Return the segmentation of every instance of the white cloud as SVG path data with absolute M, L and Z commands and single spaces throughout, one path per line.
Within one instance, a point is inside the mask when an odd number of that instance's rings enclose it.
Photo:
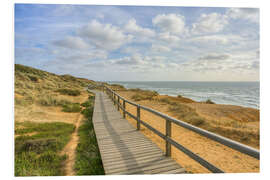
M 142 58 L 140 54 L 136 54 L 134 55 L 130 56 L 132 57 L 125 57 L 118 60 L 116 60 L 115 59 L 114 64 L 123 65 L 141 65 L 145 64 L 145 62 Z
M 230 55 L 226 54 L 219 54 L 215 53 L 212 53 L 205 55 L 198 58 L 199 60 L 208 61 L 215 61 L 226 60 L 230 58 Z
M 124 27 L 125 31 L 131 33 L 136 34 L 134 35 L 142 36 L 151 37 L 155 36 L 155 32 L 152 30 L 147 28 L 143 28 L 139 26 L 136 24 L 136 20 L 134 19 L 130 19 L 132 20 L 129 20 L 127 24 Z
M 216 35 L 210 35 L 208 36 L 202 36 L 191 38 L 190 41 L 195 42 L 204 43 L 208 43 L 223 44 L 227 44 L 228 42 L 228 38 L 226 36 Z
M 165 33 L 159 33 L 157 37 L 158 39 L 168 43 L 176 43 L 180 41 L 180 38 L 178 36 L 172 35 L 172 34 L 168 32 L 163 32 Z
M 152 45 L 151 50 L 155 52 L 170 52 L 171 50 L 169 47 L 161 45 L 153 44 Z
M 126 47 L 125 47 L 122 49 L 121 50 L 122 53 L 131 54 L 139 53 L 140 49 L 136 47 L 128 46 Z
M 61 55 L 58 55 L 57 58 L 61 60 L 64 60 L 66 64 L 67 62 L 72 63 L 84 61 L 90 60 L 90 61 L 94 59 L 107 59 L 107 52 L 102 50 L 94 50 L 92 51 L 85 52 L 69 53 L 61 53 Z
M 185 20 L 184 16 L 183 16 L 179 14 L 160 14 L 153 18 L 152 21 L 153 25 L 157 27 L 162 31 L 164 32 L 168 32 L 176 34 L 183 33 L 185 30 Z
M 255 8 L 230 8 L 226 13 L 230 18 L 235 19 L 244 19 L 255 23 L 259 23 L 259 9 Z
M 128 35 L 126 35 L 117 27 L 110 24 L 102 24 L 95 20 L 93 20 L 87 25 L 78 30 L 78 35 L 83 38 L 87 38 L 91 43 L 95 44 L 98 48 L 110 50 L 114 50 L 117 49 L 124 44 L 130 42 L 132 38 L 132 36 Z
M 246 40 L 242 37 L 237 35 L 230 34 L 226 34 L 228 35 L 206 35 L 194 37 L 189 39 L 189 41 L 197 43 L 201 43 L 209 45 L 227 45 L 232 43 L 236 44 L 240 44 L 240 43 L 245 41 Z
M 207 33 L 214 33 L 219 32 L 223 30 L 226 24 L 227 26 L 228 22 L 227 17 L 226 15 L 222 15 L 217 13 L 213 13 L 209 14 L 202 14 L 199 18 L 196 23 L 192 24 L 192 32 L 196 34 Z
M 71 49 L 87 49 L 92 47 L 81 39 L 82 38 L 69 36 L 64 39 L 55 41 L 52 43 L 57 46 L 66 48 Z

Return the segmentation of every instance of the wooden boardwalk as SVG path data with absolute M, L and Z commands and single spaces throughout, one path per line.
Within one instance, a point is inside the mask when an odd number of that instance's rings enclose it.
M 184 173 L 186 170 L 170 158 L 165 156 L 158 146 L 134 128 L 128 121 L 123 118 L 107 95 L 99 91 L 92 91 L 96 94 L 93 118 L 93 122 L 96 135 L 105 173 L 106 175 L 113 174 L 122 174 L 126 175 L 131 174 L 175 174 Z

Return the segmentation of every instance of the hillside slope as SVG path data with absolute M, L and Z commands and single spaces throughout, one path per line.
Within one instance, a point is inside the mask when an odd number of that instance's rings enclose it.
M 89 80 L 81 78 L 76 78 L 72 76 L 68 75 L 58 75 L 44 71 L 22 65 L 16 64 L 15 67 L 15 121 L 18 122 L 28 121 L 43 122 L 49 122 L 58 121 L 73 123 L 74 116 L 78 117 L 73 113 L 69 113 L 61 111 L 65 105 L 73 103 L 79 103 L 83 102 L 88 96 L 84 88 L 89 84 L 96 82 Z
M 76 151 L 77 144 L 80 143 L 78 136 L 78 129 L 80 125 L 84 123 L 85 119 L 81 113 L 84 108 L 83 104 L 87 101 L 89 101 L 89 97 L 94 97 L 91 93 L 86 92 L 85 87 L 89 84 L 96 82 L 81 78 L 76 78 L 69 75 L 58 75 L 22 65 L 15 64 L 15 91 L 14 95 L 15 101 L 15 176 L 39 176 L 73 175 L 77 173 L 73 168 L 75 163 Z M 90 144 L 96 147 L 96 144 Z

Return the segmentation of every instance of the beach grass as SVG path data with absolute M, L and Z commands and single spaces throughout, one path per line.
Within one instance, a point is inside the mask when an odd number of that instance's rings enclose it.
M 76 172 L 77 175 L 104 175 L 104 171 L 100 154 L 96 138 L 92 121 L 93 110 L 94 96 L 89 96 L 88 100 L 82 104 L 85 108 L 82 112 L 85 118 L 81 126 L 79 127 L 78 132 L 79 138 L 79 142 L 76 149 L 76 159 L 74 168 Z
M 66 155 L 59 155 L 59 153 L 67 143 L 69 140 L 71 135 L 74 130 L 75 126 L 71 124 L 59 122 L 49 123 L 41 123 L 25 122 L 23 123 L 19 123 L 20 128 L 15 129 L 15 135 L 17 136 L 15 140 L 15 176 L 56 176 L 63 175 L 62 166 L 63 161 L 66 159 Z

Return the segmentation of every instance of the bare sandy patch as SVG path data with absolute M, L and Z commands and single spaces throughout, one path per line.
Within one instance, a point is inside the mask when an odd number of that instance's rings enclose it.
M 15 122 L 23 122 L 27 121 L 36 122 L 62 122 L 75 124 L 77 121 L 78 113 L 62 112 L 62 107 L 56 106 L 43 106 L 36 104 L 32 104 L 34 105 L 24 106 L 16 106 L 15 111 Z M 85 101 L 88 97 L 88 93 L 84 92 L 82 92 L 80 96 L 73 97 L 71 96 L 64 96 L 71 102 L 77 102 L 81 103 Z M 61 96 L 63 95 L 58 95 Z

